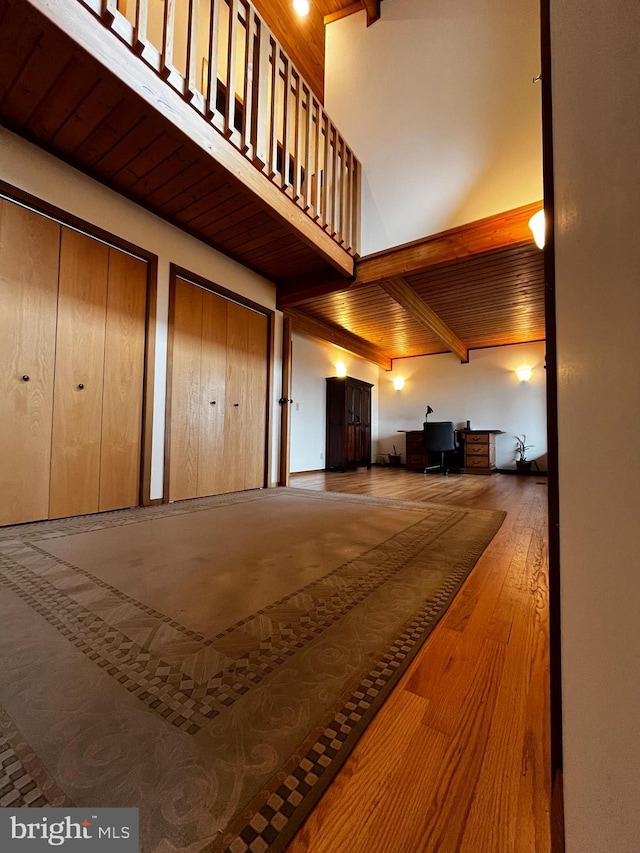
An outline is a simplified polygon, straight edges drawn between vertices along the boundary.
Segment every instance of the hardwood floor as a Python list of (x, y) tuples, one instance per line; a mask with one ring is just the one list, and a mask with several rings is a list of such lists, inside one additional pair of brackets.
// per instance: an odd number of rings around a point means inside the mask
[(292, 475), (290, 486), (453, 504), (475, 508), (508, 510), (507, 518), (451, 606), (288, 849), (290, 853), (412, 853), (431, 851), (446, 853), (550, 853), (550, 795), (546, 487), (546, 478), (513, 476), (423, 475), (387, 467), (344, 474), (317, 473)]

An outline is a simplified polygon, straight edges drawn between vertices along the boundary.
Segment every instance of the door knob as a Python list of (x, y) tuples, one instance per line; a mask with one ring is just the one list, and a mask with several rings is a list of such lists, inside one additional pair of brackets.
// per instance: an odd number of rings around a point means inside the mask
[(29, 375), (26, 375), (26, 374), (22, 376), (22, 380), (26, 382), (28, 382), (30, 379)]
[(283, 397), (281, 398), (280, 398), (278, 402), (282, 405), (289, 403), (293, 403), (293, 400), (289, 398)]
[(84, 385), (83, 383), (79, 383), (77, 387), (81, 390), (84, 389)]

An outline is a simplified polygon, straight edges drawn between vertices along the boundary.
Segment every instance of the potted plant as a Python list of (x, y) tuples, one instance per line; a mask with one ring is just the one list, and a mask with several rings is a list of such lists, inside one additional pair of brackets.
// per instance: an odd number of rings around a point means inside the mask
[(389, 465), (397, 467), (401, 465), (401, 455), (397, 453), (395, 445), (393, 445), (393, 454), (389, 453), (388, 455), (389, 459)]
[(532, 462), (526, 458), (526, 451), (535, 445), (526, 445), (526, 434), (523, 434), (522, 438), (519, 436), (514, 436), (516, 443), (515, 451), (516, 455), (516, 469), (522, 473), (527, 473), (531, 471)]

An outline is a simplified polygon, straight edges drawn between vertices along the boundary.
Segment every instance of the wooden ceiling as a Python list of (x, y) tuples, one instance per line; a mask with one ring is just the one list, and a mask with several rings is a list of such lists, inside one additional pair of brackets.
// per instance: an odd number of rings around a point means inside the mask
[[(274, 208), (210, 153), (216, 145), (229, 150), (233, 147), (212, 128), (205, 146), (198, 140), (200, 118), (143, 63), (134, 58), (136, 77), (129, 86), (111, 69), (126, 68), (121, 54), (125, 49), (115, 37), (90, 30), (94, 19), (74, 0), (69, 0), (66, 15), (75, 14), (72, 39), (27, 0), (0, 0), (0, 120), (3, 125), (142, 206), (273, 281), (325, 272), (341, 265), (344, 275), (352, 273), (353, 261), (339, 245), (278, 189), (270, 196), (281, 209)], [(251, 179), (271, 192), (274, 187), (248, 163)], [(144, 90), (153, 92), (153, 99), (142, 97)]]
[(545, 340), (543, 254), (534, 244), (527, 224), (530, 217), (543, 203), (538, 202), (361, 260), (356, 265), (356, 281), (346, 285), (337, 279), (311, 282), (290, 282), (281, 288), (279, 306), (292, 317), (294, 329), (339, 345), (388, 369), (395, 358), (450, 352), (465, 362), (471, 349)]
[(293, 9), (292, 0), (252, 0), (278, 40), (312, 88), (318, 98), (324, 103), (325, 33), (324, 28), (326, 24), (343, 17), (362, 11), (366, 12), (366, 26), (372, 25), (380, 16), (380, 0), (309, 0), (310, 10), (307, 16), (301, 17)]

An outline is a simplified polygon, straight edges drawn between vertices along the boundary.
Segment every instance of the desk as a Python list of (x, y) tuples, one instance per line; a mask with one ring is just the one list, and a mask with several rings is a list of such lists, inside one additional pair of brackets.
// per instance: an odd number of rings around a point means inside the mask
[[(495, 435), (505, 432), (501, 430), (472, 430), (463, 429), (456, 432), (463, 442), (464, 450), (463, 473), (480, 474), (491, 474), (496, 470), (495, 453)], [(432, 457), (423, 447), (423, 430), (406, 431), (400, 430), (406, 434), (406, 470), (416, 471), (422, 473), (428, 465), (439, 464), (439, 453)]]
[(491, 474), (496, 470), (495, 453), (495, 435), (502, 434), (503, 430), (476, 430), (466, 429), (460, 431), (464, 444), (464, 473), (479, 474)]

